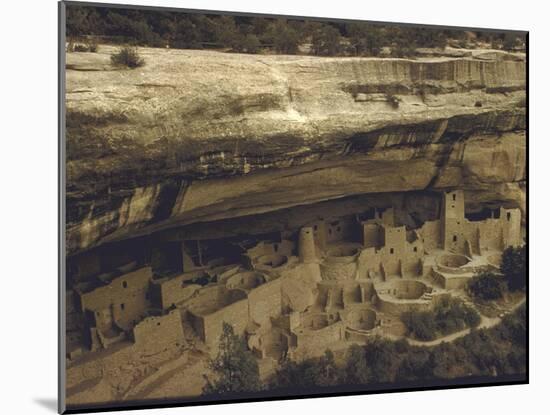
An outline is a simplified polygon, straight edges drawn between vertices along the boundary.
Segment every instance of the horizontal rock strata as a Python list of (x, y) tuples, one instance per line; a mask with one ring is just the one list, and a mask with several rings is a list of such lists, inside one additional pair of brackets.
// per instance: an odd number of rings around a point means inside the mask
[(109, 241), (124, 239), (182, 225), (274, 212), (285, 208), (362, 195), (463, 187), (470, 209), (478, 209), (483, 203), (500, 203), (525, 209), (526, 152), (525, 57), (519, 54), (473, 51), (468, 56), (407, 59), (245, 55), (204, 51), (141, 49), (147, 66), (133, 70), (113, 69), (109, 63), (112, 48), (100, 45), (100, 53), (70, 53), (67, 57), (67, 242), (70, 255)]

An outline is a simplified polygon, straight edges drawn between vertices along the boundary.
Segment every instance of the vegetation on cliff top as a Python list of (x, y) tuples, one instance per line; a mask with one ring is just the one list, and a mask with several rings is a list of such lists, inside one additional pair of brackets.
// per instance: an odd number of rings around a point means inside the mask
[(111, 63), (116, 66), (120, 66), (127, 67), (131, 69), (137, 68), (145, 65), (145, 59), (141, 58), (136, 47), (122, 47), (115, 53), (111, 55)]
[[(525, 40), (513, 32), (488, 32), (482, 31), (468, 32), (461, 30), (417, 27), (361, 22), (322, 22), (310, 20), (205, 14), (99, 7), (68, 5), (67, 10), (67, 35), (69, 39), (90, 36), (101, 37), (103, 41), (114, 43), (128, 43), (145, 46), (179, 48), (184, 49), (223, 48), (229, 51), (250, 53), (271, 52), (288, 54), (307, 53), (324, 56), (378, 56), (385, 46), (391, 48), (392, 55), (397, 57), (413, 55), (418, 47), (444, 47), (451, 39), (456, 46), (465, 47), (481, 42), (499, 48), (510, 50), (523, 45)], [(308, 48), (300, 48), (307, 44)]]

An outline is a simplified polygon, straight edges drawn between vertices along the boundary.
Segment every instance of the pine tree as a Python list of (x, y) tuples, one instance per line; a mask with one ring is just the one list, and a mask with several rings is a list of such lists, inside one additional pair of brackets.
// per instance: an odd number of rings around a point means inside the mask
[(252, 392), (260, 390), (262, 385), (259, 376), (259, 371), (257, 362), (253, 355), (247, 348), (244, 338), (235, 334), (232, 326), (224, 322), (222, 335), (220, 336), (219, 349), (216, 358), (210, 361), (209, 367), (215, 374), (214, 381), (206, 377), (207, 383), (203, 389), (203, 393), (208, 394), (226, 394), (244, 392)]
[(501, 268), (501, 271), (504, 275), (508, 284), (508, 288), (513, 291), (525, 288), (527, 278), (526, 261), (526, 245), (523, 246), (517, 248), (509, 247), (503, 252)]
[(347, 352), (346, 361), (344, 372), (345, 372), (345, 377), (342, 383), (357, 385), (358, 384), (365, 384), (369, 382), (369, 371), (364, 348), (356, 344), (350, 346)]

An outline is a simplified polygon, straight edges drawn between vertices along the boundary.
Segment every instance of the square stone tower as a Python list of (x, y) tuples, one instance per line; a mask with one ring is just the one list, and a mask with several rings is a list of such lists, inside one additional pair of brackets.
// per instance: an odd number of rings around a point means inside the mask
[(503, 234), (503, 244), (504, 248), (511, 246), (515, 247), (520, 246), (523, 244), (521, 233), (521, 213), (520, 209), (507, 209), (501, 208), (500, 219), (501, 224), (502, 222)]
[(462, 190), (453, 190), (453, 191), (444, 192), (442, 200), (441, 221), (441, 239), (443, 243), (442, 249), (455, 252), (463, 253), (466, 241), (464, 237), (464, 225), (465, 221), (464, 210), (464, 194)]

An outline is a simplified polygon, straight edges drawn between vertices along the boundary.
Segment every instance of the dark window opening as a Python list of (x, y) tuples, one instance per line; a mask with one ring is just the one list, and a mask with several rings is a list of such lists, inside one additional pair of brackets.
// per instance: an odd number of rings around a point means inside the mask
[(454, 210), (455, 206), (454, 204), (450, 206), (452, 207), (450, 208), (453, 208)]
[(274, 247), (274, 251), (277, 252), (278, 252), (278, 244), (275, 244)]
[(342, 228), (338, 227), (335, 229), (339, 232), (342, 230), (340, 229)]
[(413, 250), (415, 252), (417, 252), (417, 247), (414, 247)]
[(453, 194), (452, 197), (453, 201), (456, 201), (456, 194)]
[(120, 305), (121, 310), (124, 310), (125, 309), (125, 305), (126, 304), (122, 303)]
[(161, 323), (159, 322), (157, 322), (157, 326), (160, 326)]
[(473, 212), (466, 214), (466, 218), (470, 221), (480, 221), (488, 219), (492, 217), (492, 210), (489, 208), (483, 208), (481, 211)]
[(390, 248), (390, 254), (393, 254), (394, 252), (394, 248)]
[(457, 237), (455, 234), (453, 237), (453, 242), (456, 242), (457, 241)]
[(127, 288), (127, 281), (123, 281), (122, 284), (123, 288)]
[(507, 212), (507, 220), (510, 221), (511, 219), (511, 213), (509, 212)]
[(359, 215), (361, 221), (362, 220), (371, 220), (376, 218), (376, 209), (374, 208), (369, 208), (368, 210), (363, 213)]
[(317, 231), (318, 229), (318, 225), (314, 225), (314, 230)]

